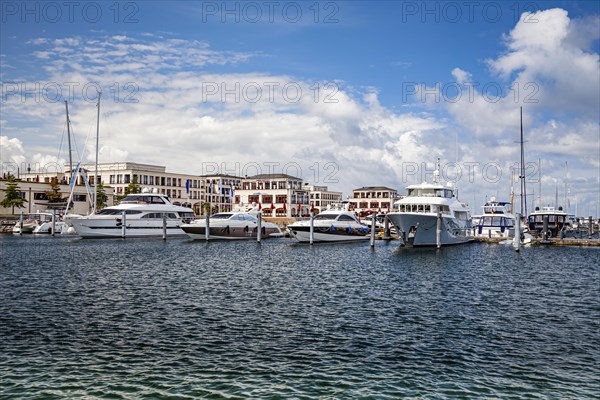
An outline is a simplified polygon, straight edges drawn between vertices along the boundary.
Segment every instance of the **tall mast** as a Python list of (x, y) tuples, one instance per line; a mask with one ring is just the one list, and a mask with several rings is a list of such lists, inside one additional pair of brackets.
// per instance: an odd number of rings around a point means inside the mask
[(69, 162), (70, 172), (72, 175), (73, 171), (72, 153), (71, 142), (70, 123), (68, 107), (68, 103), (65, 99), (66, 115), (67, 130), (68, 138), (69, 158)]
[(541, 158), (538, 158), (538, 181), (539, 187), (538, 200), (538, 204), (540, 211), (542, 208), (542, 184), (541, 165)]
[(96, 153), (95, 158), (94, 181), (94, 199), (93, 210), (95, 214), (97, 206), (98, 186), (98, 166), (99, 144), (99, 130), (100, 108), (100, 103), (101, 93), (102, 92), (98, 91), (97, 114), (97, 119), (96, 142)]
[(520, 122), (521, 120), (520, 129), (520, 136), (521, 158), (521, 170), (520, 174), (521, 184), (521, 209), (520, 209), (522, 216), (527, 217), (526, 189), (525, 176), (525, 162), (524, 151), (523, 128), (523, 124), (522, 107), (520, 107)]
[(564, 192), (565, 190), (564, 197), (564, 202), (563, 206), (565, 211), (568, 215), (569, 213), (568, 194), (568, 163), (569, 162), (565, 161), (565, 185)]

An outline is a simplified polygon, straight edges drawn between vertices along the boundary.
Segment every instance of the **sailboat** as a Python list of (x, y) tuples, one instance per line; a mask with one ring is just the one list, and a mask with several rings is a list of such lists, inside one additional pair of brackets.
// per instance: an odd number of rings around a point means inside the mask
[[(179, 226), (190, 221), (194, 219), (194, 213), (191, 208), (174, 205), (167, 196), (154, 192), (145, 192), (137, 194), (131, 194), (122, 199), (119, 205), (98, 209), (98, 183), (99, 179), (98, 166), (100, 103), (101, 94), (99, 91), (97, 107), (96, 152), (94, 174), (94, 186), (92, 212), (86, 216), (64, 218), (71, 228), (75, 229), (76, 234), (84, 238), (148, 237), (168, 235), (185, 235), (185, 232)], [(73, 183), (78, 175), (80, 163), (74, 170)], [(88, 182), (84, 171), (82, 169), (82, 175), (88, 187)]]
[(516, 227), (515, 232), (515, 236), (512, 242), (513, 245), (518, 252), (520, 245), (527, 245), (531, 244), (533, 239), (525, 224), (527, 213), (526, 184), (524, 147), (523, 126), (523, 118), (522, 107), (520, 107), (520, 172), (519, 176), (520, 184), (520, 212), (517, 216), (515, 223)]

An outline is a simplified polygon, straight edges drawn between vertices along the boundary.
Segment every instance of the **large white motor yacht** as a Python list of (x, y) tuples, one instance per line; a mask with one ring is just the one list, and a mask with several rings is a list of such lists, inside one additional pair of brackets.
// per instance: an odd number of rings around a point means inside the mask
[[(191, 208), (173, 205), (167, 196), (156, 193), (131, 194), (122, 199), (118, 205), (108, 207), (86, 216), (80, 217), (65, 217), (64, 221), (71, 227), (75, 228), (76, 234), (84, 238), (99, 238), (122, 237), (146, 237), (163, 235), (163, 216), (166, 216), (166, 231), (168, 236), (186, 234), (179, 226), (194, 219), (194, 214)], [(125, 218), (122, 217), (125, 212)], [(125, 229), (122, 228), (125, 223)]]
[[(313, 222), (313, 242), (335, 242), (365, 240), (369, 239), (369, 227), (359, 222), (354, 212), (349, 211), (348, 203), (346, 202), (336, 206), (332, 206), (315, 216)], [(301, 220), (289, 225), (287, 229), (291, 236), (301, 242), (310, 242), (310, 220)]]
[(395, 226), (405, 245), (414, 246), (424, 246), (449, 245), (466, 243), (470, 240), (468, 236), (471, 229), (471, 218), (467, 205), (457, 200), (455, 196), (455, 191), (452, 186), (446, 187), (440, 183), (439, 175), (439, 161), (434, 176), (434, 183), (425, 183), (407, 186), (407, 196), (395, 203), (396, 211), (389, 213), (388, 217)]

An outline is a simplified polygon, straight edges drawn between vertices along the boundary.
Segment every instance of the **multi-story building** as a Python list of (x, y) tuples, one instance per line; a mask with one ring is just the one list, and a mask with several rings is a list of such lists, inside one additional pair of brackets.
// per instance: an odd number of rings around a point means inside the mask
[[(19, 180), (15, 182), (21, 197), (26, 201), (23, 208), (16, 208), (15, 213), (23, 212), (28, 213), (44, 212), (55, 208), (59, 213), (65, 211), (67, 201), (56, 203), (50, 203), (46, 194), (52, 190), (49, 178), (47, 182), (40, 182), (35, 179), (31, 180)], [(71, 199), (72, 203), (68, 212), (76, 214), (85, 215), (89, 214), (92, 209), (93, 200), (84, 185), (75, 185)], [(65, 200), (69, 198), (71, 191), (69, 184), (63, 182), (59, 184), (59, 191)], [(105, 188), (104, 192), (107, 196), (107, 201), (106, 205), (110, 206), (114, 204), (114, 194), (112, 188)], [(0, 180), (0, 199), (4, 198), (7, 180)], [(13, 208), (4, 208), (0, 206), (0, 214), (10, 214)]]
[(327, 186), (322, 186), (312, 185), (305, 182), (304, 189), (309, 191), (310, 200), (310, 204), (312, 208), (319, 210), (319, 212), (323, 211), (327, 209), (329, 205), (338, 204), (342, 203), (342, 192), (329, 191)]
[[(80, 165), (80, 170), (76, 178), (76, 185), (84, 185), (84, 180), (82, 170), (84, 170), (90, 185), (94, 185), (94, 179), (96, 175), (103, 186), (113, 188), (115, 196), (123, 196), (127, 187), (135, 181), (141, 188), (156, 189), (160, 193), (170, 197), (173, 203), (193, 208), (197, 215), (201, 215), (205, 212), (203, 205), (207, 203), (218, 211), (231, 210), (232, 204), (231, 189), (239, 188), (241, 178), (229, 175), (213, 175), (207, 176), (167, 172), (166, 167), (154, 165), (130, 162), (98, 163), (98, 174), (94, 173), (95, 167), (93, 163)], [(41, 180), (48, 183), (54, 176), (64, 183), (69, 183), (72, 173), (68, 170), (63, 173), (32, 173), (21, 175), (28, 180)]]
[(289, 217), (308, 216), (310, 212), (310, 200), (308, 190), (304, 188), (302, 179), (284, 174), (263, 174), (250, 177), (243, 178), (241, 184), (241, 189), (235, 192), (235, 204), (242, 206), (255, 204), (260, 207), (264, 217)]
[(373, 187), (364, 187), (352, 190), (352, 195), (349, 199), (350, 204), (359, 215), (361, 217), (363, 217), (374, 212), (388, 212), (392, 210), (394, 202), (400, 198), (396, 191), (397, 190), (382, 186), (375, 186)]

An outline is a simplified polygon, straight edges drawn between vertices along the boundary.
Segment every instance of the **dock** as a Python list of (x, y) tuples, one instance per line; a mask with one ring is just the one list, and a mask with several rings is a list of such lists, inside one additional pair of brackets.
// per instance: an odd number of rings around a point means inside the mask
[[(532, 246), (567, 246), (590, 247), (600, 246), (600, 239), (576, 238), (550, 238), (545, 241), (541, 238), (533, 238)], [(490, 238), (486, 237), (473, 237), (474, 242), (495, 243), (499, 243), (508, 239), (506, 238), (494, 237)]]

